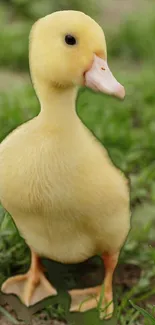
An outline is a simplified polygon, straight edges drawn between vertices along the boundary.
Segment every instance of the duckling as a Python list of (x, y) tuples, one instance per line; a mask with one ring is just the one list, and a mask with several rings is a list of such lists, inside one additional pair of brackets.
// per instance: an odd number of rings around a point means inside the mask
[[(20, 126), (4, 139), (0, 146), (0, 199), (4, 207), (11, 215), (20, 233), (30, 248), (32, 253), (31, 265), (28, 273), (9, 278), (2, 286), (2, 292), (17, 294), (25, 305), (29, 306), (48, 296), (57, 294), (56, 289), (49, 283), (44, 274), (39, 258), (44, 257), (63, 263), (79, 263), (97, 254), (101, 254), (104, 262), (105, 270), (103, 307), (107, 306), (105, 317), (110, 317), (114, 310), (112, 283), (113, 275), (118, 259), (119, 253), (130, 228), (130, 212), (129, 191), (126, 179), (120, 170), (113, 165), (106, 150), (79, 118), (76, 113), (75, 104), (79, 86), (85, 86), (98, 91), (124, 99), (125, 93), (124, 87), (115, 79), (108, 66), (106, 44), (104, 33), (102, 29), (93, 19), (81, 12), (75, 11), (58, 11), (38, 20), (32, 28), (30, 35), (30, 46), (29, 55), (31, 78), (41, 107), (39, 115)], [(69, 290), (72, 301), (70, 311), (77, 311), (85, 295), (91, 298), (82, 304), (80, 311), (85, 311), (95, 307), (100, 297), (102, 285), (82, 290)]]

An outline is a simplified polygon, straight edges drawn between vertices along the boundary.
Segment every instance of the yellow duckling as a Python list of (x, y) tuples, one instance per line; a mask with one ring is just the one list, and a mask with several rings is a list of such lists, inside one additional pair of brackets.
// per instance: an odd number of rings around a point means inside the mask
[[(30, 37), (30, 67), (32, 79), (41, 107), (40, 114), (11, 133), (0, 145), (0, 199), (3, 205), (12, 216), (17, 227), (31, 249), (32, 253), (31, 267), (28, 273), (10, 278), (3, 284), (2, 291), (6, 293), (13, 293), (18, 294), (24, 303), (28, 306), (47, 296), (56, 294), (56, 290), (46, 279), (39, 261), (39, 255), (64, 263), (76, 263), (81, 262), (96, 254), (101, 253), (105, 267), (104, 292), (103, 307), (108, 303), (107, 316), (113, 312), (112, 278), (118, 259), (119, 253), (128, 233), (130, 226), (129, 192), (126, 180), (122, 174), (112, 163), (106, 151), (100, 143), (82, 123), (76, 114), (75, 103), (78, 87), (84, 85), (93, 89), (123, 98), (125, 94), (124, 87), (119, 84), (111, 73), (107, 63), (106, 44), (104, 34), (100, 26), (92, 19), (83, 13), (74, 11), (61, 11), (49, 15), (41, 19), (34, 24)], [(95, 294), (98, 300), (101, 292), (101, 286), (97, 287), (80, 290), (71, 290), (72, 303), (71, 310), (78, 310), (79, 304), (85, 295)], [(81, 312), (97, 306), (94, 298), (82, 304)]]

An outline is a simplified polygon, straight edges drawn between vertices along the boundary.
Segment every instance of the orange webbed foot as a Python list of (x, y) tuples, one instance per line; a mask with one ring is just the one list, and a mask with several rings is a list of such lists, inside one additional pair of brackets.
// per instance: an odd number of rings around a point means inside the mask
[(107, 319), (111, 318), (114, 310), (113, 296), (112, 283), (113, 275), (118, 259), (118, 253), (114, 254), (103, 254), (102, 258), (103, 258), (105, 269), (105, 277), (103, 285), (91, 288), (89, 288), (81, 290), (71, 290), (69, 293), (71, 296), (72, 301), (70, 309), (70, 311), (77, 311), (84, 312), (94, 308), (98, 308), (99, 312), (100, 319)]
[(70, 311), (83, 312), (87, 311), (94, 308), (98, 308), (100, 317), (100, 319), (107, 319), (112, 317), (114, 306), (112, 299), (112, 291), (110, 295), (106, 293), (102, 294), (103, 289), (102, 286), (97, 286), (97, 287), (80, 290), (72, 290), (69, 292), (71, 296), (72, 300)]
[(32, 252), (32, 260), (30, 269), (26, 274), (20, 275), (15, 276), (10, 278), (3, 283), (1, 290), (4, 293), (9, 294), (13, 294), (17, 295), (26, 306), (31, 306), (44, 299), (47, 297), (52, 296), (57, 294), (57, 292), (53, 286), (52, 288), (52, 286), (46, 278), (43, 271), (41, 266), (38, 260), (39, 260), (36, 254)]

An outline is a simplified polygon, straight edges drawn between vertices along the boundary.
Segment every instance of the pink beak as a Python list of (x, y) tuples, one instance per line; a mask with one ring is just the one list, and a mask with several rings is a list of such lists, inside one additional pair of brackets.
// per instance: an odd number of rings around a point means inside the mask
[(111, 72), (106, 61), (102, 59), (96, 55), (94, 55), (94, 60), (91, 68), (85, 74), (85, 86), (86, 86), (96, 91), (98, 91), (111, 95), (115, 96), (122, 99), (125, 97), (125, 90), (123, 86), (117, 81)]

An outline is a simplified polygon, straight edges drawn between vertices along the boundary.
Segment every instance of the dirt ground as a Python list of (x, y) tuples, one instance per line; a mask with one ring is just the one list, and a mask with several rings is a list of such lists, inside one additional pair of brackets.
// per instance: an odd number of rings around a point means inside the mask
[[(57, 321), (58, 320), (48, 320), (46, 319), (46, 315), (42, 313), (38, 316), (33, 316), (32, 319), (31, 325), (61, 325), (65, 325), (65, 323)], [(9, 321), (6, 316), (2, 315), (0, 315), (0, 324), (3, 325), (13, 325), (13, 322), (11, 320)], [(5, 308), (16, 320), (16, 314), (13, 312), (11, 307), (10, 306), (6, 306)], [(18, 322), (17, 324), (21, 325), (25, 325), (27, 324), (23, 321), (18, 320)]]

